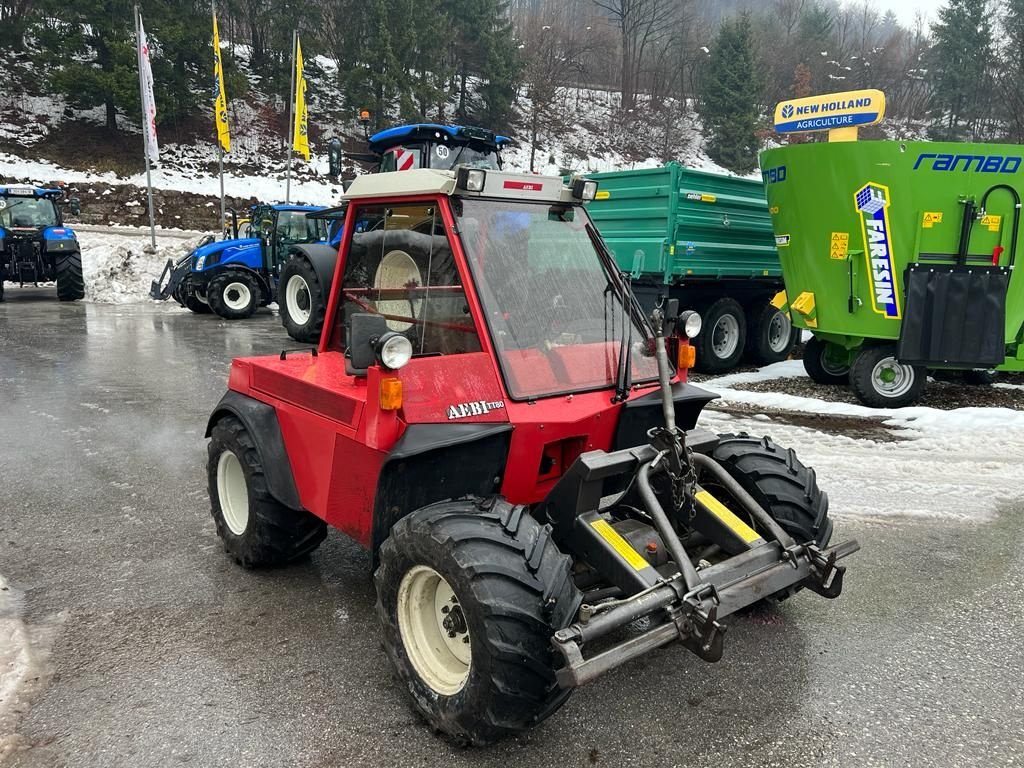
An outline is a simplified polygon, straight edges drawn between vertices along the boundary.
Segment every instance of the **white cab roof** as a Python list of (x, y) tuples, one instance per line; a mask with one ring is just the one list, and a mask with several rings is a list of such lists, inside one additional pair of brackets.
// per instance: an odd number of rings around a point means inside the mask
[(366, 198), (404, 195), (435, 194), (542, 201), (572, 203), (575, 199), (560, 177), (487, 170), (483, 192), (472, 192), (456, 188), (456, 170), (425, 169), (368, 174), (356, 177), (343, 197), (349, 200)]

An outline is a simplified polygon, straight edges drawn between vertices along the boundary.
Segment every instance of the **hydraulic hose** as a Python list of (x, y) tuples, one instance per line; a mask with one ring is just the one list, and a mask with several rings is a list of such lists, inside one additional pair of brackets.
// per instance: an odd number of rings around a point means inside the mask
[(647, 462), (641, 465), (638, 474), (638, 489), (645, 508), (662, 538), (672, 558), (682, 574), (688, 590), (696, 588), (701, 582), (700, 577), (692, 563), (655, 494), (650, 483), (651, 463)]

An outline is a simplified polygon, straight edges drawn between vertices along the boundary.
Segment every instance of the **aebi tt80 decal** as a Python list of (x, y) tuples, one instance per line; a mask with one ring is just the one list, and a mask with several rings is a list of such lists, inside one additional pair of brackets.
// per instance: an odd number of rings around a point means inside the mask
[(493, 410), (505, 409), (505, 405), (504, 401), (489, 401), (481, 400), (464, 403), (449, 405), (446, 412), (448, 420), (454, 420), (487, 414)]
[(892, 252), (891, 230), (888, 213), (890, 203), (888, 186), (869, 182), (855, 193), (855, 204), (861, 219), (873, 311), (890, 319), (900, 319), (901, 315)]

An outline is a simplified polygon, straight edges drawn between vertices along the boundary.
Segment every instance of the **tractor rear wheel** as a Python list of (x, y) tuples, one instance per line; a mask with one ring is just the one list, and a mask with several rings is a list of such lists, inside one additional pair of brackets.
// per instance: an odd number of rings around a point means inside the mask
[(210, 307), (216, 314), (225, 319), (244, 319), (250, 317), (260, 304), (260, 289), (256, 278), (247, 272), (236, 270), (228, 270), (218, 274), (210, 280), (207, 289), (207, 297)]
[(375, 575), (378, 614), (382, 623), (384, 646), (416, 709), (432, 727), (463, 743), (484, 744), (525, 729), (547, 717), (566, 701), (572, 689), (562, 690), (556, 682), (551, 636), (574, 620), (582, 597), (571, 577), (571, 559), (557, 549), (548, 526), (542, 526), (523, 508), (495, 498), (484, 501), (465, 499), (427, 506), (398, 521), (379, 551), (380, 565)]
[(218, 534), (224, 543), (225, 549), (242, 567), (253, 568), (284, 565), (300, 558), (316, 549), (327, 535), (327, 528), (324, 522), (307, 511), (288, 508), (276, 500), (268, 491), (263, 464), (253, 438), (239, 419), (229, 415), (214, 425), (208, 450), (208, 483), (212, 513)]
[(803, 353), (803, 364), (806, 372), (811, 379), (818, 384), (831, 385), (847, 384), (849, 380), (850, 365), (843, 360), (838, 359), (838, 354), (834, 346), (813, 336), (805, 345)]
[(893, 408), (904, 407), (916, 401), (925, 387), (927, 375), (925, 367), (898, 362), (895, 345), (886, 344), (861, 348), (850, 369), (849, 380), (851, 388), (861, 401), (870, 407)]
[(319, 340), (324, 321), (326, 308), (325, 297), (317, 272), (305, 257), (292, 257), (281, 270), (279, 303), (282, 323), (290, 337), (301, 343), (313, 343)]
[(57, 296), (60, 301), (71, 301), (83, 299), (85, 295), (81, 253), (77, 251), (56, 256), (56, 274)]
[(745, 314), (741, 306), (734, 298), (722, 297), (712, 303), (705, 311), (701, 312), (703, 323), (703, 330), (693, 341), (697, 349), (696, 370), (706, 373), (719, 373), (729, 371), (738, 364), (744, 351), (747, 333)]
[(765, 301), (749, 306), (747, 314), (747, 333), (746, 350), (749, 357), (759, 364), (766, 365), (786, 360), (794, 348), (797, 334), (787, 313), (781, 311), (769, 302)]
[[(744, 434), (722, 434), (712, 456), (798, 543), (814, 542), (820, 546), (826, 546), (831, 537), (833, 526), (828, 514), (828, 496), (817, 487), (815, 472), (800, 461), (793, 450), (781, 448), (768, 437), (757, 438)], [(749, 520), (756, 530), (757, 524)]]

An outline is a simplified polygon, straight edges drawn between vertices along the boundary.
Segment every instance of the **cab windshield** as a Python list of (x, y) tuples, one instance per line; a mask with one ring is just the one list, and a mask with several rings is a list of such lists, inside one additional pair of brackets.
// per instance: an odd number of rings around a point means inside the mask
[(54, 204), (49, 198), (21, 197), (0, 197), (0, 227), (29, 227), (38, 228), (54, 226), (58, 224), (57, 210)]
[(624, 336), (631, 342), (628, 346), (632, 381), (647, 381), (657, 377), (656, 360), (643, 352), (651, 348), (648, 328), (635, 312), (626, 311), (609, 271), (615, 267), (603, 261), (592, 238), (596, 236), (585, 211), (581, 207), (547, 203), (511, 205), (502, 201), (463, 199), (459, 221), (462, 239), (511, 398), (519, 400), (616, 386), (618, 375), (618, 362)]
[(316, 219), (307, 217), (308, 211), (291, 211), (285, 210), (278, 213), (277, 230), (279, 240), (286, 244), (309, 243), (326, 239), (327, 233), (327, 222), (323, 219)]

